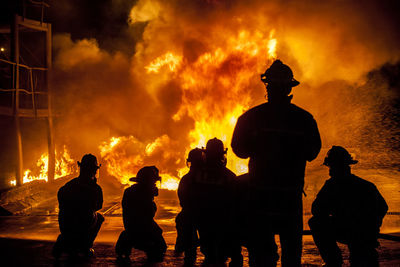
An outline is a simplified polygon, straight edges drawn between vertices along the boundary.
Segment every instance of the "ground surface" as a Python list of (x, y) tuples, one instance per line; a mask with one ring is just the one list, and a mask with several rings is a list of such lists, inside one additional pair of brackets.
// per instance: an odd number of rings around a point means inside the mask
[[(51, 256), (51, 249), (59, 232), (57, 218), (57, 203), (55, 198), (51, 198), (37, 207), (33, 208), (25, 216), (8, 216), (0, 217), (0, 266), (119, 266), (115, 259), (114, 246), (119, 234), (123, 229), (120, 204), (120, 195), (106, 197), (104, 207), (102, 211), (106, 218), (94, 245), (96, 256), (88, 260), (71, 260), (64, 257), (59, 262), (55, 262)], [(399, 172), (384, 170), (355, 170), (356, 174), (375, 183), (389, 204), (389, 213), (385, 218), (381, 232), (399, 235), (400, 223), (400, 196), (399, 192), (400, 188)], [(168, 249), (165, 261), (157, 266), (183, 266), (183, 255), (174, 256), (174, 247), (176, 235), (174, 219), (179, 210), (179, 206), (174, 192), (162, 192), (157, 200), (158, 209), (156, 219), (164, 231), (164, 236), (168, 245)], [(325, 169), (315, 169), (307, 173), (308, 178), (305, 189), (307, 196), (304, 201), (305, 222), (309, 217), (309, 207), (317, 192), (322, 185), (327, 175)], [(400, 243), (386, 240), (380, 240), (381, 244), (379, 249), (381, 266), (400, 266)], [(319, 266), (323, 263), (310, 236), (304, 236), (303, 247), (303, 266)], [(145, 256), (141, 251), (133, 250), (131, 266), (145, 266)], [(348, 253), (346, 248), (342, 246), (345, 260), (347, 265)], [(245, 266), (248, 266), (247, 252), (244, 248), (243, 253), (245, 257)], [(197, 265), (200, 266), (203, 258), (199, 251)]]

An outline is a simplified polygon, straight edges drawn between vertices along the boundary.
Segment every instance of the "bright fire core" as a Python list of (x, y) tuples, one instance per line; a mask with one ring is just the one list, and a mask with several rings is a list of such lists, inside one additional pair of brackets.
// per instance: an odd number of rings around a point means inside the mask
[[(135, 175), (138, 170), (148, 162), (155, 164), (160, 170), (163, 179), (161, 187), (176, 191), (180, 179), (187, 170), (184, 160), (190, 150), (196, 147), (205, 147), (207, 140), (216, 137), (222, 140), (227, 148), (229, 148), (234, 127), (239, 116), (250, 107), (251, 97), (246, 89), (256, 74), (276, 57), (276, 51), (277, 41), (274, 37), (275, 31), (271, 30), (266, 37), (260, 32), (239, 31), (236, 36), (227, 38), (225, 43), (215, 46), (212, 50), (200, 54), (195, 61), (188, 63), (179, 53), (167, 52), (152, 60), (144, 67), (148, 75), (156, 75), (173, 77), (174, 81), (178, 81), (183, 93), (183, 102), (179, 109), (171, 118), (175, 121), (180, 121), (184, 116), (188, 116), (194, 120), (194, 127), (189, 133), (190, 145), (185, 148), (185, 155), (176, 152), (176, 147), (179, 141), (173, 140), (166, 134), (149, 143), (144, 143), (132, 136), (113, 137), (99, 146), (102, 158), (106, 162), (108, 172), (120, 180), (124, 184), (128, 183), (129, 178)], [(239, 175), (248, 171), (247, 160), (243, 160), (236, 157), (230, 149), (226, 157), (228, 158), (227, 167)], [(214, 91), (216, 87), (224, 89), (225, 95), (219, 95)], [(175, 170), (171, 170), (163, 165), (166, 164), (175, 166)]]

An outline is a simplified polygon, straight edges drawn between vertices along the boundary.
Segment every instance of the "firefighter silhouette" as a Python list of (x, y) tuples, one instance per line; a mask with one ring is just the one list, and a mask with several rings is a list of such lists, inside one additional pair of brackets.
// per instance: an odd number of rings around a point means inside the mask
[(192, 266), (196, 260), (196, 252), (199, 242), (197, 230), (194, 215), (194, 203), (193, 192), (195, 189), (193, 184), (196, 175), (201, 176), (204, 171), (205, 165), (205, 150), (196, 147), (189, 152), (187, 160), (187, 164), (190, 169), (188, 173), (182, 177), (179, 184), (178, 191), (178, 196), (180, 204), (182, 208), (181, 212), (176, 217), (176, 221), (177, 237), (175, 247), (175, 253), (184, 252), (184, 260), (185, 266)]
[(242, 266), (242, 258), (241, 251), (239, 246), (236, 251), (232, 251), (232, 244), (229, 244), (230, 231), (229, 227), (233, 202), (234, 192), (234, 186), (236, 175), (226, 167), (226, 150), (221, 140), (215, 138), (208, 140), (205, 151), (205, 163), (204, 170), (195, 174), (192, 179), (193, 190), (191, 190), (192, 200), (192, 206), (195, 225), (198, 231), (200, 239), (200, 250), (205, 256), (204, 264), (223, 264), (229, 256), (232, 260), (230, 266)]
[(293, 87), (300, 84), (293, 77), (292, 69), (277, 59), (261, 76), (261, 80), (265, 83), (268, 97), (268, 102), (252, 108), (240, 116), (235, 127), (232, 139), (232, 150), (239, 158), (249, 158), (249, 183), (250, 197), (248, 205), (249, 211), (248, 251), (250, 266), (275, 266), (279, 257), (274, 237), (275, 234), (279, 234), (282, 248), (282, 266), (300, 266), (301, 262), (303, 221), (302, 216), (302, 195), (306, 162), (314, 160), (320, 151), (321, 145), (320, 137), (316, 122), (311, 114), (291, 103), (292, 97), (291, 92)]
[(158, 195), (158, 189), (155, 182), (161, 180), (158, 169), (154, 166), (146, 166), (139, 170), (136, 177), (131, 178), (130, 181), (137, 182), (125, 190), (122, 201), (124, 230), (120, 235), (115, 248), (118, 260), (129, 261), (132, 248), (144, 251), (146, 253), (148, 262), (162, 262), (167, 247), (164, 239), (162, 235), (162, 230), (154, 220), (157, 207), (154, 201), (154, 197)]
[(325, 183), (321, 189), (312, 205), (312, 212), (313, 216), (309, 221), (309, 225), (312, 231), (313, 237), (323, 259), (328, 266), (341, 266), (343, 262), (341, 252), (336, 242), (347, 244), (350, 252), (350, 258), (351, 266), (379, 266), (376, 248), (379, 244), (377, 240), (380, 228), (383, 218), (388, 210), (388, 206), (374, 184), (358, 177), (352, 174), (350, 165), (357, 163), (348, 152), (347, 150), (339, 146), (333, 146), (328, 152), (323, 164), (328, 166), (330, 178)]
[(80, 173), (78, 177), (73, 179), (60, 188), (58, 192), (59, 212), (59, 226), (61, 234), (58, 237), (53, 249), (53, 257), (59, 258), (62, 252), (66, 252), (75, 255), (80, 255), (89, 256), (93, 255), (94, 251), (92, 247), (98, 232), (105, 218), (100, 213), (96, 212), (102, 208), (103, 198), (102, 189), (97, 183), (96, 173), (100, 167), (95, 156), (91, 154), (85, 154), (82, 158), (78, 165), (80, 169)]

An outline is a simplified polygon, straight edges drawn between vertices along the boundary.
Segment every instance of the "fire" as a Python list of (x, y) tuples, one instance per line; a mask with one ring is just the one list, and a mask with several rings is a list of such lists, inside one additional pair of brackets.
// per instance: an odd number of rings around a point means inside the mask
[(156, 165), (160, 170), (160, 175), (163, 179), (162, 180), (161, 187), (169, 190), (176, 190), (178, 186), (179, 180), (175, 175), (164, 171), (164, 168), (157, 163), (159, 161), (173, 159), (172, 165), (178, 166), (181, 162), (178, 155), (174, 153), (176, 143), (170, 140), (168, 136), (164, 135), (146, 144), (131, 136), (113, 137), (107, 142), (103, 142), (99, 147), (102, 159), (106, 164), (107, 172), (121, 181), (122, 184), (129, 184), (129, 178), (135, 176), (139, 169), (146, 165)]
[[(76, 171), (74, 161), (70, 156), (65, 145), (61, 154), (56, 151), (55, 174), (55, 179), (63, 177), (71, 174)], [(36, 164), (37, 168), (39, 169), (38, 174), (35, 175), (30, 169), (24, 171), (23, 184), (31, 182), (35, 180), (43, 180), (48, 181), (48, 153), (43, 153), (38, 160)], [(16, 180), (10, 180), (10, 184), (14, 186), (16, 185)]]
[(134, 176), (139, 168), (134, 168), (143, 164), (143, 160), (140, 154), (129, 157), (124, 149), (129, 149), (132, 145), (139, 149), (143, 146), (137, 139), (132, 136), (127, 137), (111, 137), (110, 142), (104, 142), (99, 146), (100, 152), (102, 159), (106, 164), (107, 172), (111, 175), (119, 179), (120, 179), (121, 183), (126, 184), (129, 182), (129, 178)]
[(30, 169), (24, 171), (23, 183), (27, 183), (31, 182), (35, 180), (45, 180), (47, 183), (48, 179), (47, 173), (48, 171), (48, 155), (47, 153), (43, 153), (37, 162), (36, 166), (40, 168), (40, 171), (38, 176), (31, 175), (31, 170), (28, 170)]
[(169, 52), (159, 57), (153, 61), (147, 66), (145, 68), (148, 73), (154, 72), (152, 73), (158, 73), (163, 66), (168, 66), (169, 70), (171, 71), (175, 71), (177, 67), (180, 63), (182, 59), (182, 57), (181, 56), (177, 56), (170, 52)]
[(268, 45), (268, 52), (269, 58), (274, 59), (278, 58), (277, 57), (276, 53), (277, 39), (274, 38), (275, 31), (274, 29), (270, 31)]
[[(76, 171), (75, 166), (75, 161), (71, 158), (67, 149), (65, 145), (62, 153), (57, 159), (56, 157), (55, 172), (55, 179), (63, 177), (71, 174), (75, 172)], [(56, 150), (56, 154), (57, 156), (57, 152)]]
[(162, 180), (160, 184), (160, 188), (170, 190), (176, 190), (178, 189), (179, 181), (180, 180), (175, 177), (173, 177), (167, 174), (161, 174)]
[[(237, 105), (234, 110), (228, 113), (221, 119), (212, 119), (208, 121), (204, 120), (196, 122), (195, 128), (189, 133), (192, 141), (191, 147), (205, 147), (208, 140), (212, 138), (216, 137), (220, 139), (224, 142), (225, 146), (229, 146), (234, 127), (236, 123), (237, 119), (246, 109), (244, 106)], [(226, 166), (238, 175), (248, 172), (247, 160), (240, 159), (236, 157), (232, 151), (228, 149), (227, 156), (228, 161)]]
[[(212, 53), (205, 53), (190, 67), (186, 68), (181, 74), (182, 86), (188, 93), (184, 99), (186, 103), (180, 111), (182, 113), (188, 112), (195, 121), (195, 128), (189, 133), (191, 140), (191, 147), (204, 147), (207, 141), (212, 138), (216, 137), (222, 140), (226, 146), (230, 145), (234, 127), (239, 116), (251, 106), (251, 96), (242, 89), (247, 87), (257, 67), (257, 57), (261, 57), (265, 56), (267, 61), (276, 58), (276, 50), (277, 40), (274, 38), (275, 30), (270, 30), (268, 42), (260, 32), (252, 33), (245, 31), (240, 31), (236, 37), (231, 37), (228, 41), (228, 49), (223, 49), (219, 47)], [(239, 175), (248, 172), (247, 160), (237, 158), (229, 149), (227, 154), (228, 162), (227, 167)], [(219, 96), (224, 99), (215, 99), (211, 91), (216, 82), (218, 86), (226, 87), (226, 95)], [(215, 75), (227, 62), (232, 65), (232, 69), (227, 76), (220, 75), (215, 82)], [(205, 95), (204, 99), (194, 103), (190, 92), (191, 90), (202, 91)], [(217, 102), (221, 106), (214, 106)]]
[[(163, 178), (160, 187), (175, 191), (179, 183), (179, 178), (188, 171), (185, 162), (188, 152), (195, 147), (205, 147), (207, 140), (216, 137), (222, 140), (226, 147), (230, 146), (232, 134), (238, 117), (253, 104), (249, 89), (255, 76), (266, 68), (265, 62), (271, 63), (277, 56), (277, 41), (274, 28), (266, 34), (259, 31), (252, 32), (240, 29), (235, 35), (230, 35), (221, 43), (215, 44), (199, 55), (194, 61), (188, 62), (180, 54), (168, 52), (157, 57), (144, 67), (147, 73), (162, 75), (174, 71), (174, 80), (178, 82), (183, 93), (182, 98), (182, 103), (177, 110), (171, 117), (173, 121), (178, 122), (188, 115), (194, 122), (194, 126), (188, 133), (187, 138), (189, 142), (183, 149), (179, 140), (174, 140), (166, 134), (150, 141), (142, 141), (133, 136), (127, 136), (113, 137), (99, 145), (100, 152), (109, 174), (117, 178), (124, 184), (128, 184), (130, 177), (135, 176), (138, 170), (145, 165), (156, 165), (160, 170), (160, 174)], [(239, 175), (248, 172), (247, 161), (237, 158), (232, 151), (228, 149), (227, 160), (227, 167)]]

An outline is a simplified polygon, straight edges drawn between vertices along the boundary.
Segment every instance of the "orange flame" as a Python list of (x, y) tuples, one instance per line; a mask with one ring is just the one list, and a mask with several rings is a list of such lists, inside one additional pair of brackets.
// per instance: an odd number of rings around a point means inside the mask
[[(108, 173), (117, 178), (124, 184), (129, 183), (129, 178), (135, 175), (139, 169), (145, 165), (156, 165), (160, 170), (160, 174), (163, 178), (161, 186), (170, 190), (177, 190), (179, 179), (187, 171), (184, 158), (193, 147), (204, 147), (209, 139), (216, 137), (222, 140), (227, 148), (230, 145), (232, 134), (238, 117), (253, 104), (249, 88), (255, 74), (265, 67), (264, 63), (276, 58), (277, 40), (274, 36), (276, 30), (271, 30), (267, 36), (260, 32), (252, 32), (241, 30), (236, 35), (225, 39), (224, 43), (217, 45), (201, 54), (192, 62), (185, 61), (181, 55), (170, 52), (161, 55), (144, 67), (147, 72), (161, 75), (168, 72), (174, 72), (174, 78), (183, 90), (182, 103), (176, 113), (171, 116), (174, 121), (178, 122), (185, 116), (191, 117), (195, 123), (193, 128), (188, 135), (189, 145), (184, 148), (186, 155), (182, 155), (182, 148), (166, 134), (150, 142), (143, 142), (132, 136), (113, 137), (99, 146), (103, 160), (106, 164)], [(242, 174), (248, 172), (247, 161), (236, 157), (231, 150), (228, 150), (227, 159), (227, 167), (237, 174)], [(170, 165), (176, 166), (175, 170), (167, 169)], [(213, 90), (216, 86), (220, 90)]]
[(277, 57), (276, 52), (277, 40), (278, 39), (274, 38), (275, 31), (274, 29), (270, 31), (268, 45), (268, 54), (270, 59), (276, 59)]
[[(75, 166), (75, 162), (70, 156), (66, 146), (64, 146), (63, 151), (60, 155), (56, 151), (55, 174), (55, 179), (57, 179), (71, 174), (76, 171)], [(43, 180), (48, 181), (48, 153), (43, 153), (38, 160), (36, 164), (39, 169), (39, 174), (35, 175), (33, 173), (30, 169), (24, 170), (23, 183), (25, 184), (37, 180)], [(10, 181), (10, 185), (15, 186), (16, 184), (16, 179)]]
[(169, 52), (161, 56), (154, 60), (147, 66), (145, 68), (147, 71), (147, 73), (158, 73), (160, 69), (164, 66), (168, 66), (169, 70), (171, 71), (175, 71), (178, 66), (181, 62), (182, 58), (181, 56), (177, 56), (170, 52)]
[[(99, 146), (101, 157), (106, 164), (107, 172), (121, 181), (122, 184), (129, 184), (129, 178), (135, 176), (139, 169), (146, 165), (158, 165), (157, 162), (170, 157), (170, 152), (162, 151), (172, 143), (168, 136), (164, 135), (147, 144), (142, 143), (133, 136), (125, 137), (112, 137), (108, 142), (104, 142)], [(170, 190), (176, 190), (178, 186), (179, 180), (176, 176), (169, 173), (163, 173), (163, 169), (160, 169), (160, 175), (162, 179), (161, 187)], [(180, 161), (179, 159), (174, 161), (179, 165)]]

